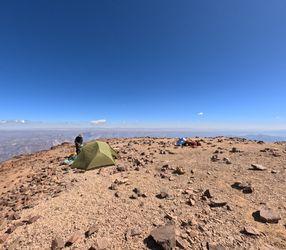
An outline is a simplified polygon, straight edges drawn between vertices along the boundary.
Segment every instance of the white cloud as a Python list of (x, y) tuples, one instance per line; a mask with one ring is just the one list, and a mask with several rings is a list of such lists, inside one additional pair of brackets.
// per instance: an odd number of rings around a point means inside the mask
[(204, 114), (203, 112), (200, 112), (196, 115), (201, 116), (205, 115)]
[(98, 119), (100, 120), (96, 120), (90, 121), (90, 124), (97, 126), (98, 125), (102, 125), (106, 124), (107, 120), (106, 122), (106, 119)]
[(25, 124), (26, 122), (26, 120), (15, 120), (15, 123)]
[(5, 124), (9, 125), (18, 124), (25, 124), (28, 122), (25, 120), (0, 120), (0, 124), (4, 125)]

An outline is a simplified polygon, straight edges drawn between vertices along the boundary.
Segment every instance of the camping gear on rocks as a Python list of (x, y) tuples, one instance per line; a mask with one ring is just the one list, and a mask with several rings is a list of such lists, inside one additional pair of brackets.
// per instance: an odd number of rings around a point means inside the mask
[(194, 147), (201, 146), (201, 143), (198, 141), (193, 141), (187, 138), (181, 138), (177, 141), (176, 146), (181, 146), (181, 147), (185, 146), (189, 146)]
[(179, 138), (179, 139), (176, 144), (178, 146), (185, 146), (185, 144), (187, 140), (186, 138)]
[(198, 141), (194, 141), (187, 139), (185, 143), (185, 146), (190, 146), (194, 148), (195, 147), (201, 146), (201, 143)]
[(107, 166), (115, 165), (115, 158), (119, 158), (116, 152), (105, 142), (97, 141), (92, 141), (83, 146), (80, 153), (79, 154), (75, 160), (72, 165), (72, 168), (76, 168), (80, 169), (87, 170), (95, 169)]
[(74, 160), (78, 157), (76, 155), (72, 155), (70, 156), (62, 162), (66, 165), (70, 165), (69, 166), (73, 164)]

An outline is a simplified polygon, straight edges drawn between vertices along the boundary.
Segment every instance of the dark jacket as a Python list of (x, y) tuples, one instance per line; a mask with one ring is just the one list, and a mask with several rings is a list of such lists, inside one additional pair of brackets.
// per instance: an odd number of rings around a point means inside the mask
[(78, 136), (76, 137), (74, 143), (75, 141), (75, 144), (79, 146), (83, 144), (83, 137), (82, 136)]

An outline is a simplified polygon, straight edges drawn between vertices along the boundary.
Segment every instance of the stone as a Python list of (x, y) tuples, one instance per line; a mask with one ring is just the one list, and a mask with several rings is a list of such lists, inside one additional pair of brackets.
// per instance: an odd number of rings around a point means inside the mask
[(217, 154), (216, 154), (212, 156), (211, 159), (212, 162), (216, 162), (220, 160)]
[(140, 233), (142, 233), (140, 229), (136, 228), (134, 228), (127, 230), (127, 231), (125, 235), (125, 239), (128, 240), (131, 238), (129, 237), (134, 237), (140, 235), (142, 234)]
[(24, 226), (26, 223), (22, 221), (17, 221), (14, 225), (17, 227)]
[(160, 199), (170, 198), (170, 195), (168, 191), (164, 189), (162, 189), (159, 194), (158, 193), (156, 197)]
[(234, 147), (229, 151), (232, 153), (239, 153), (241, 151), (235, 147)]
[(148, 196), (146, 194), (142, 193), (140, 189), (138, 188), (134, 188), (133, 191), (138, 197), (142, 197), (145, 198)]
[(135, 188), (134, 187), (133, 192), (139, 196), (139, 198), (142, 194), (141, 190), (139, 188)]
[(207, 197), (208, 198), (213, 198), (213, 196), (212, 192), (208, 189), (204, 191), (203, 196)]
[(96, 239), (94, 244), (93, 245), (89, 250), (106, 250), (110, 249), (110, 240), (108, 238), (104, 237), (100, 238), (98, 238)]
[(176, 241), (176, 246), (180, 249), (185, 249), (183, 250), (190, 249), (189, 244), (186, 240), (178, 238)]
[(184, 219), (180, 220), (182, 222), (180, 223), (181, 227), (182, 227), (184, 228), (197, 225), (197, 222), (194, 216), (189, 217), (188, 219)]
[(79, 231), (78, 231), (74, 233), (68, 240), (65, 245), (67, 247), (68, 247), (72, 245), (78, 241), (82, 238), (82, 233)]
[(61, 238), (57, 237), (58, 238), (53, 239), (51, 245), (51, 250), (59, 250), (64, 248), (65, 246), (64, 242)]
[(232, 164), (232, 163), (229, 158), (224, 158), (223, 160), (225, 163), (229, 165)]
[(281, 218), (278, 213), (277, 213), (270, 208), (266, 206), (263, 206), (259, 211), (259, 219), (261, 222), (274, 224), (278, 223)]
[(41, 218), (41, 216), (37, 215), (36, 216), (32, 216), (22, 221), (27, 224), (31, 224), (35, 222)]
[(260, 232), (256, 229), (250, 226), (246, 226), (241, 232), (246, 235), (253, 236), (258, 236), (262, 233)]
[(166, 151), (162, 150), (161, 151), (160, 149), (159, 154), (166, 154)]
[(128, 183), (128, 179), (126, 178), (119, 178), (121, 179), (116, 179), (114, 182), (114, 184), (119, 185), (127, 184)]
[(194, 199), (190, 198), (187, 200), (187, 204), (191, 206), (194, 206), (196, 202), (195, 201)]
[(137, 159), (133, 159), (135, 160), (133, 162), (135, 166), (139, 166), (143, 164)]
[(8, 234), (10, 234), (16, 230), (17, 226), (15, 225), (11, 225), (6, 231), (5, 233)]
[(252, 170), (261, 171), (265, 171), (266, 169), (267, 168), (259, 164), (251, 164), (252, 169), (251, 167)]
[(138, 199), (138, 195), (134, 193), (134, 195), (133, 193), (130, 197), (130, 199)]
[(217, 207), (222, 207), (227, 205), (227, 202), (218, 200), (211, 200), (209, 204), (209, 206), (214, 208)]
[(171, 221), (177, 221), (178, 217), (177, 219), (177, 216), (175, 216), (169, 213), (165, 213), (167, 214), (163, 217)]
[(174, 171), (173, 173), (179, 175), (183, 175), (187, 172), (181, 167), (177, 167)]
[(118, 165), (116, 168), (116, 169), (118, 172), (122, 172), (126, 171), (126, 167), (122, 166), (123, 165)]
[(109, 188), (111, 190), (117, 190), (118, 188), (118, 186), (114, 183), (113, 182)]
[(254, 191), (253, 187), (250, 185), (249, 186), (245, 186), (242, 190), (243, 193), (248, 194), (255, 192)]
[(132, 228), (130, 231), (130, 236), (135, 237), (133, 236), (141, 235), (141, 233), (142, 233), (140, 229), (136, 228)]
[(85, 235), (87, 238), (96, 233), (100, 230), (99, 229), (97, 225), (92, 225), (85, 233)]
[(160, 176), (163, 180), (164, 179), (166, 178), (166, 179), (170, 178), (170, 175), (168, 173), (162, 172), (161, 171)]
[(170, 167), (168, 164), (166, 164), (161, 167), (161, 171), (165, 172), (166, 171), (171, 168)]
[(12, 213), (7, 215), (7, 219), (10, 220), (17, 220), (21, 218), (19, 214), (14, 212), (12, 212)]
[(273, 152), (272, 155), (274, 157), (281, 157), (281, 154), (277, 153), (278, 152)]
[(232, 186), (231, 184), (231, 187), (239, 190), (242, 190), (242, 192), (248, 194), (254, 192), (254, 190), (250, 183), (235, 182)]
[(207, 249), (210, 250), (226, 250), (226, 248), (219, 244), (216, 244), (210, 243), (208, 241), (207, 245)]
[(159, 246), (163, 249), (166, 250), (170, 250), (175, 248), (176, 246), (176, 234), (174, 225), (166, 225), (159, 227), (151, 231), (150, 235), (152, 238), (156, 243)]
[(1, 244), (5, 243), (6, 239), (7, 241), (8, 235), (9, 234), (4, 234), (0, 236), (0, 244)]
[(189, 195), (193, 195), (194, 193), (193, 189), (189, 188), (185, 189), (182, 193), (182, 194)]

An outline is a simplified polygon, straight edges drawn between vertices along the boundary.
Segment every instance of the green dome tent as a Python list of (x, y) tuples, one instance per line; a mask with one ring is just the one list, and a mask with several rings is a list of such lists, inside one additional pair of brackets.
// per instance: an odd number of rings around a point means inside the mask
[(77, 157), (72, 165), (72, 168), (76, 168), (80, 169), (87, 170), (95, 169), (107, 166), (110, 166), (115, 164), (115, 162), (114, 158), (117, 158), (118, 156), (117, 154), (107, 143), (99, 141), (93, 141), (88, 143), (82, 148), (80, 153)]

